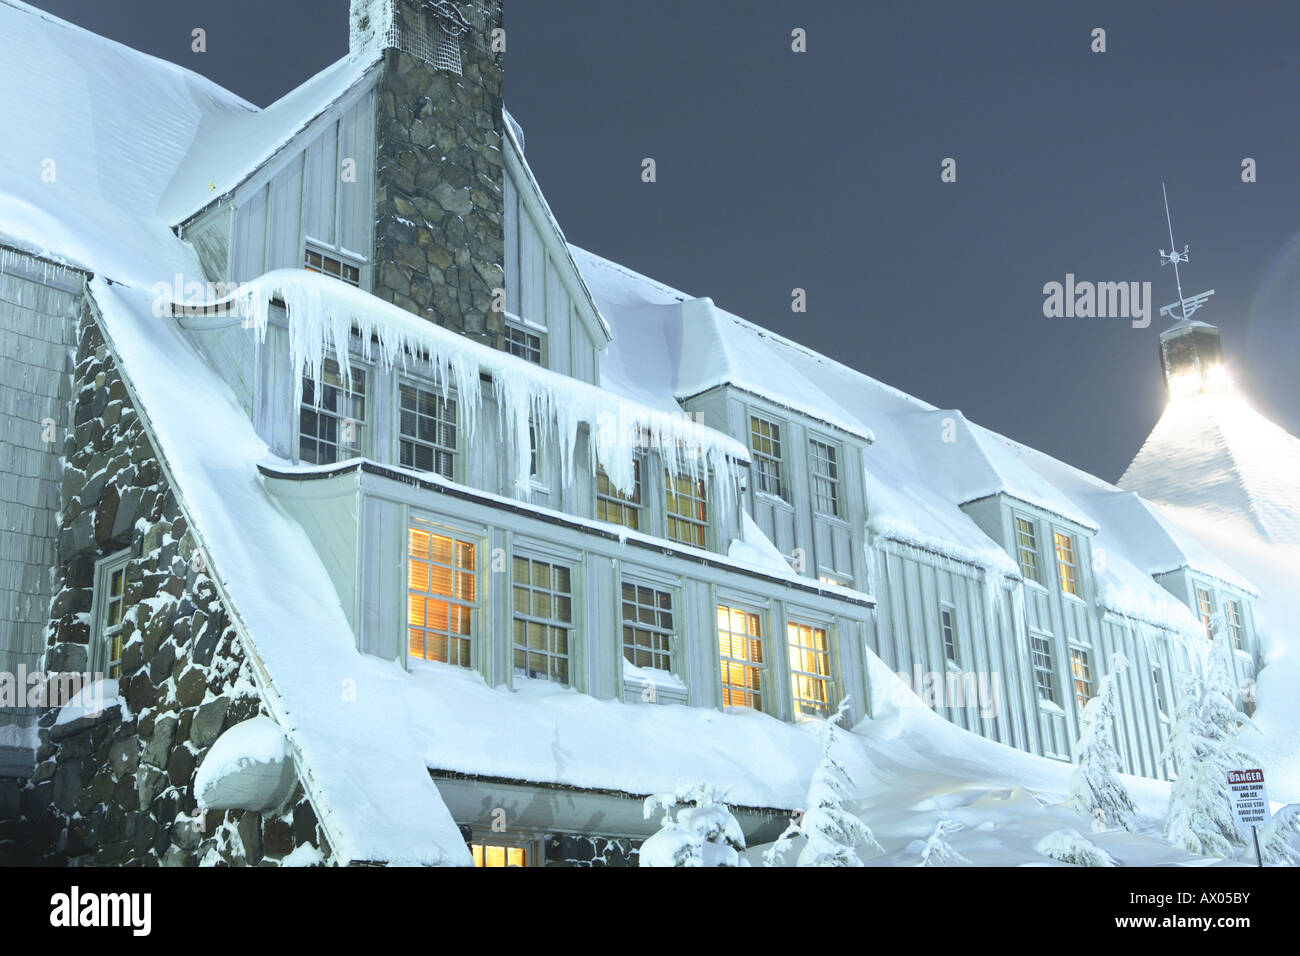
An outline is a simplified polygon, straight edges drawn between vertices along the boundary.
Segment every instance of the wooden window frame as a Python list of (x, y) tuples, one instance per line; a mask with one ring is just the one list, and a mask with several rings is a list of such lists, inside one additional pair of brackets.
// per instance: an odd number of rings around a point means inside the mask
[[(482, 585), (480, 570), (483, 545), (480, 538), (441, 527), (431, 527), (408, 523), (405, 573), (405, 654), (407, 661), (436, 662), (473, 669), (478, 666)], [(447, 606), (448, 625), (445, 631), (428, 625), (428, 605), (429, 601)], [(441, 568), (451, 572), (451, 595), (433, 591), (433, 568)], [(452, 556), (450, 565), (434, 561), (433, 538), (448, 539), (451, 543)], [(414, 575), (413, 562), (423, 562), (429, 564), (429, 585), (427, 590), (413, 587)], [(429, 536), (429, 559), (413, 554), (413, 537), (417, 534)], [(467, 617), (468, 633), (458, 633), (451, 630), (452, 608)], [(446, 658), (429, 657), (430, 637), (444, 638)], [(417, 598), (426, 602), (423, 606), (424, 624), (412, 624), (412, 601)], [(473, 597), (468, 599), (456, 593), (460, 588), (460, 576), (468, 574), (472, 581)], [(463, 545), (473, 548), (473, 566), (469, 569), (459, 563), (460, 549)], [(419, 631), (423, 653), (419, 655), (412, 652), (413, 631)]]
[[(621, 644), (623, 659), (635, 667), (662, 672), (676, 676), (677, 621), (676, 596), (673, 589), (642, 582), (632, 578), (623, 578), (620, 582), (620, 608)], [(642, 591), (649, 592), (652, 600), (665, 596), (668, 601), (666, 612), (671, 623), (665, 626), (661, 620), (665, 609), (659, 604), (645, 604), (641, 601)], [(636, 632), (642, 632), (649, 637), (651, 644), (647, 647), (636, 641)], [(648, 655), (652, 663), (643, 664), (634, 659), (637, 652)], [(665, 658), (667, 666), (662, 667), (653, 662), (658, 658)], [(643, 610), (655, 618), (652, 622), (643, 620)], [(655, 647), (656, 639), (664, 642), (662, 647)], [(633, 632), (633, 642), (629, 645), (629, 631)], [(629, 588), (633, 591), (632, 600), (627, 597)], [(629, 619), (629, 606), (634, 615)]]
[(1062, 593), (1079, 598), (1079, 583), (1077, 569), (1077, 545), (1073, 535), (1053, 529), (1053, 542), (1058, 570), (1058, 578)]
[[(514, 677), (548, 681), (563, 686), (573, 686), (573, 669), (576, 601), (574, 585), (577, 574), (575, 566), (546, 555), (537, 555), (527, 552), (517, 552), (512, 555), (511, 604), (511, 666)], [(533, 626), (543, 628), (546, 644), (544, 648), (531, 647), (528, 634)], [(551, 608), (550, 617), (535, 611), (537, 594), (547, 594)], [(548, 568), (548, 581), (542, 586), (533, 581), (536, 566)], [(557, 569), (566, 572), (568, 579), (568, 591), (559, 590), (555, 580)], [(532, 656), (540, 656), (546, 662), (546, 672), (542, 675), (530, 666)], [(529, 578), (528, 583), (521, 583), (519, 576), (520, 562), (528, 564)], [(521, 591), (528, 594), (528, 611), (521, 611), (517, 605)], [(567, 619), (557, 613), (562, 598), (568, 601)], [(557, 676), (553, 664), (563, 661), (563, 677)], [(564, 651), (558, 651), (556, 641), (563, 632)], [(525, 665), (521, 667), (518, 662), (520, 654), (524, 655)], [(525, 632), (521, 644), (520, 624)]]
[[(787, 621), (786, 647), (789, 663), (791, 682), (791, 703), (794, 716), (828, 717), (832, 711), (835, 686), (831, 628), (825, 624), (792, 618)], [(814, 642), (820, 633), (822, 646), (819, 650), (814, 643), (804, 643), (805, 632)], [(817, 670), (817, 657), (824, 668), (824, 673)], [(817, 685), (820, 685), (821, 701), (817, 700)], [(814, 670), (805, 666), (811, 657)]]
[(1031, 667), (1036, 697), (1040, 702), (1046, 702), (1058, 707), (1060, 706), (1057, 696), (1054, 651), (1051, 637), (1030, 631), (1029, 635)]
[[(769, 669), (763, 613), (741, 605), (719, 603), (716, 607), (716, 633), (721, 693), (720, 704), (723, 708), (730, 706), (745, 707), (766, 713), (764, 699), (770, 695), (765, 685)], [(750, 655), (757, 647), (757, 660), (750, 656), (740, 656), (734, 653), (736, 640), (742, 642), (745, 655)], [(744, 630), (737, 631), (731, 626), (737, 614), (743, 618)], [(736, 674), (744, 674), (745, 682), (739, 685), (730, 678)], [(728, 652), (723, 653), (723, 644), (730, 637)], [(750, 624), (757, 624), (757, 634), (749, 630)], [(748, 679), (752, 674), (752, 685)], [(772, 705), (769, 697), (767, 705)]]
[(631, 497), (625, 497), (613, 488), (603, 468), (597, 468), (595, 487), (595, 516), (598, 520), (605, 521), (635, 530), (642, 530), (644, 499), (644, 490), (641, 477), (642, 461), (638, 458), (634, 463), (634, 487)]
[[(400, 379), (398, 383), (398, 463), (404, 467), (454, 480), (456, 472), (460, 432), (458, 399), (454, 390), (449, 390), (445, 399), (437, 386), (427, 386), (408, 379)], [(416, 463), (416, 451), (420, 448), (428, 449), (432, 457), (433, 469), (422, 469)], [(433, 422), (435, 440), (420, 438), (419, 429), (422, 420)], [(425, 414), (420, 407), (421, 395), (433, 398), (434, 415)], [(413, 416), (416, 427), (415, 434), (408, 433), (405, 423), (408, 415)], [(413, 391), (416, 408), (406, 409), (405, 395)], [(451, 444), (445, 442), (445, 428), (450, 430)], [(410, 463), (406, 462), (408, 445), (411, 449)], [(445, 461), (445, 470), (438, 465)]]
[(1207, 639), (1213, 640), (1213, 597), (1211, 591), (1207, 588), (1195, 584), (1194, 589), (1197, 606), (1197, 611), (1206, 633)]
[(1090, 648), (1079, 644), (1071, 643), (1069, 647), (1070, 669), (1072, 686), (1078, 707), (1080, 712), (1096, 694), (1096, 683)]
[[(668, 540), (687, 546), (707, 550), (709, 538), (709, 506), (706, 481), (702, 478), (696, 479), (686, 475), (674, 476), (665, 469), (664, 488), (665, 536)], [(674, 502), (687, 501), (692, 507), (689, 513), (674, 507)], [(683, 528), (691, 529), (689, 538), (680, 534)], [(689, 487), (684, 491), (678, 482), (684, 483)]]
[(960, 666), (959, 662), (956, 608), (952, 604), (942, 603), (940, 607), (940, 634), (946, 663), (956, 667)]
[[(295, 425), (295, 450), (298, 461), (310, 464), (335, 464), (351, 457), (365, 457), (368, 420), (371, 398), (371, 390), (375, 377), (370, 366), (348, 359), (349, 377), (343, 375), (343, 365), (332, 355), (324, 360), (320, 384), (322, 395), (316, 395), (316, 383), (308, 371), (303, 374), (299, 382), (298, 416)], [(334, 390), (347, 405), (348, 414), (326, 408), (321, 401), (327, 389)], [(334, 422), (335, 436), (333, 441), (320, 437), (321, 423), (326, 420)], [(355, 439), (350, 445), (342, 442), (340, 432), (351, 421), (356, 432)], [(316, 419), (316, 432), (310, 437), (304, 436), (303, 421), (310, 415)], [(321, 446), (335, 449), (336, 456), (332, 460), (320, 461)], [(304, 440), (316, 444), (315, 458), (307, 459), (304, 454)], [(350, 414), (354, 409), (350, 402), (357, 399), (361, 401), (361, 413), (358, 418)], [(336, 382), (326, 381), (332, 367)], [(312, 400), (309, 404), (308, 387), (312, 389)], [(356, 387), (359, 377), (361, 385), (360, 392)], [(352, 453), (345, 457), (344, 451)]]
[[(122, 631), (126, 610), (126, 572), (132, 553), (127, 549), (97, 560), (94, 567), (92, 606), (93, 635), (92, 648), (93, 659), (92, 667), (95, 672), (108, 679), (121, 678)], [(113, 594), (115, 577), (120, 581), (120, 590)]]
[(1226, 599), (1221, 602), (1223, 607), (1225, 624), (1226, 623), (1232, 645), (1236, 650), (1245, 650), (1246, 638), (1244, 618), (1240, 602), (1234, 599)]
[(543, 331), (518, 322), (506, 319), (502, 339), (503, 351), (532, 364), (545, 367), (545, 356), (546, 335)]
[[(750, 417), (750, 442), (756, 493), (780, 500), (785, 502), (787, 489), (784, 478), (781, 428), (782, 424), (752, 413)], [(763, 433), (764, 426), (768, 432)]]
[(356, 288), (362, 288), (362, 263), (341, 256), (335, 251), (327, 252), (313, 244), (308, 244), (305, 249), (303, 266), (305, 270), (328, 276), (336, 279)]
[[(814, 512), (818, 514), (839, 519), (843, 518), (840, 491), (839, 462), (839, 447), (835, 444), (814, 437), (809, 439), (809, 458)], [(825, 505), (829, 502), (829, 510)]]
[(1023, 575), (1026, 580), (1041, 584), (1040, 554), (1038, 545), (1037, 522), (1033, 519), (1017, 513), (1013, 513), (1013, 532), (1017, 555), (1017, 562)]

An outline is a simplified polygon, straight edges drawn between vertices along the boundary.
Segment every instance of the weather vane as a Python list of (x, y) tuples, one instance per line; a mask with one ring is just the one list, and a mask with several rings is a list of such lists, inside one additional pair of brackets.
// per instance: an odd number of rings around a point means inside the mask
[(1179, 301), (1160, 308), (1160, 315), (1178, 321), (1187, 321), (1214, 293), (1213, 289), (1185, 298), (1182, 291), (1178, 263), (1189, 261), (1187, 244), (1181, 253), (1177, 251), (1174, 239), (1165, 185), (1162, 181), (1162, 189), (1170, 238), (1171, 251), (1167, 253), (1161, 248), (1160, 252), (1161, 266), (1173, 263), (1179, 298)]

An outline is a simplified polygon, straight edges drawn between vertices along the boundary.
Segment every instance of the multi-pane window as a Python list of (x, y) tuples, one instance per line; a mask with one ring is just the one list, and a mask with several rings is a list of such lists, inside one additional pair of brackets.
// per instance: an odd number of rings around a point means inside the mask
[(628, 582), (622, 582), (622, 617), (623, 651), (625, 659), (636, 667), (653, 669), (672, 672), (672, 646), (674, 631), (672, 593)]
[(1240, 604), (1234, 600), (1225, 600), (1224, 605), (1224, 613), (1233, 648), (1241, 650), (1245, 648), (1245, 633)]
[(681, 475), (674, 476), (665, 471), (665, 504), (667, 537), (675, 542), (700, 548), (706, 547), (707, 507), (704, 481)]
[(792, 685), (792, 700), (795, 714), (825, 716), (830, 712), (830, 657), (826, 629), (793, 622), (788, 622), (787, 628), (789, 657)]
[(781, 432), (778, 424), (751, 415), (751, 444), (756, 487), (759, 492), (783, 498)]
[(510, 354), (522, 358), (531, 363), (541, 365), (543, 361), (542, 352), (542, 339), (539, 335), (513, 324), (507, 323), (505, 327), (504, 338), (504, 350)]
[(839, 480), (836, 447), (816, 440), (810, 440), (810, 460), (814, 509), (821, 514), (840, 517)]
[(442, 394), (404, 383), (400, 388), (400, 433), (399, 440), (400, 462), (402, 466), (452, 478), (457, 442), (457, 404), (454, 398), (443, 398)]
[(471, 843), (471, 849), (475, 867), (528, 867), (526, 848), (517, 846)]
[(98, 562), (94, 580), (97, 593), (96, 636), (100, 650), (97, 666), (107, 678), (120, 678), (123, 643), (122, 623), (125, 609), (125, 575), (130, 552), (123, 552)]
[(341, 280), (355, 287), (360, 287), (360, 269), (356, 266), (315, 251), (311, 249), (306, 249), (304, 269), (330, 276)]
[(1058, 532), (1053, 532), (1054, 544), (1062, 593), (1077, 595), (1077, 585), (1074, 540), (1071, 536)]
[(719, 605), (717, 609), (722, 695), (722, 706), (741, 706), (762, 710), (763, 674), (765, 661), (760, 615), (741, 609)]
[(942, 638), (945, 657), (947, 661), (954, 664), (958, 662), (955, 611), (953, 607), (945, 606), (941, 608), (940, 618)]
[(1071, 672), (1078, 705), (1081, 710), (1094, 695), (1093, 690), (1093, 676), (1091, 667), (1090, 654), (1087, 649), (1072, 646), (1070, 650)]
[(1031, 520), (1015, 515), (1014, 520), (1016, 543), (1019, 564), (1023, 575), (1028, 580), (1039, 582), (1039, 562), (1036, 529), (1034, 524)]
[(1052, 647), (1049, 639), (1031, 634), (1030, 641), (1031, 659), (1036, 693), (1040, 700), (1054, 703), (1058, 703), (1055, 687), (1054, 665)]
[(569, 683), (569, 648), (573, 623), (571, 569), (565, 566), (523, 557), (515, 557), (513, 563), (513, 664), (516, 675), (553, 681), (565, 684)]
[(1152, 676), (1153, 698), (1157, 713), (1162, 714), (1167, 713), (1165, 706), (1161, 672), (1159, 665), (1152, 667)]
[(1197, 587), (1195, 591), (1199, 615), (1207, 636), (1212, 639), (1213, 635), (1213, 608), (1210, 593), (1205, 589)]
[(598, 469), (596, 477), (596, 517), (601, 520), (619, 524), (634, 530), (640, 529), (642, 498), (642, 492), (640, 476), (640, 463), (636, 461), (634, 469), (634, 485), (631, 494), (626, 496), (613, 487), (608, 476), (603, 469)]
[(366, 394), (367, 378), (365, 369), (351, 367), (350, 377), (345, 377), (335, 359), (328, 359), (324, 362), (319, 388), (309, 373), (303, 377), (299, 427), (299, 458), (304, 462), (316, 464), (332, 464), (361, 454), (361, 433), (366, 420)]
[(476, 544), (448, 535), (410, 527), (408, 534), (408, 646), (411, 658), (444, 662), (466, 667), (471, 667), (472, 620), (477, 598)]

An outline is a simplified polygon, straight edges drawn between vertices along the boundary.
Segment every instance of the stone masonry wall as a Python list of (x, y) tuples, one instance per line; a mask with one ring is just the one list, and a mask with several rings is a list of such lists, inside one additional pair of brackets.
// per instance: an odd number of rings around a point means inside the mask
[[(494, 22), (487, 23), (487, 36), (461, 42), (462, 74), (441, 70), (405, 51), (387, 49), (377, 96), (375, 295), (411, 312), (494, 347), (500, 347), (505, 316), (493, 311), (494, 291), (504, 287), (504, 162), (502, 154), (502, 67), (488, 37), (501, 23), (500, 2), (493, 4)], [(399, 29), (407, 30), (410, 18), (424, 15), (415, 0), (395, 0)]]
[(298, 786), (281, 813), (264, 815), (239, 811), (196, 813), (194, 773), (218, 735), (235, 724), (265, 711), (239, 638), (205, 568), (204, 561), (88, 307), (82, 307), (72, 385), (59, 522), (58, 555), (47, 635), (46, 671), (85, 672), (92, 664), (90, 619), (95, 561), (128, 549), (124, 646), (118, 699), (107, 697), (102, 712), (60, 722), (60, 708), (41, 714), (36, 770), (19, 800), (25, 839), (0, 845), (0, 863), (185, 865), (198, 863), (240, 865), (327, 860), (330, 852), (312, 807)]

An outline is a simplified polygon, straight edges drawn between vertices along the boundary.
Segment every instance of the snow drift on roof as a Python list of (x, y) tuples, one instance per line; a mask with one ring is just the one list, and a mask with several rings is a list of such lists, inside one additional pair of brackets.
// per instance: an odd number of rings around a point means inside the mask
[(1118, 484), (1159, 503), (1194, 509), (1205, 515), (1229, 517), (1248, 515), (1264, 538), (1277, 544), (1300, 545), (1300, 441), (1256, 412), (1243, 398), (1233, 395), (1205, 394), (1172, 400)]

